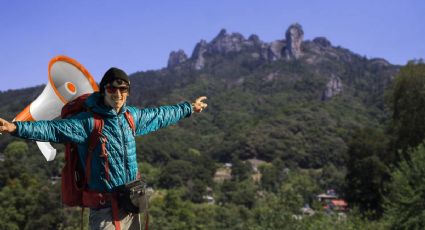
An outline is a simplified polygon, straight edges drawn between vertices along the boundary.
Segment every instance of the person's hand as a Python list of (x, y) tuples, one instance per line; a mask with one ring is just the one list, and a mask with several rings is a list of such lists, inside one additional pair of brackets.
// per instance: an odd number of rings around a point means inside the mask
[(16, 125), (1, 118), (0, 119), (0, 133), (11, 133), (15, 132), (17, 127), (16, 126)]
[(192, 103), (193, 111), (197, 113), (203, 112), (201, 111), (206, 108), (207, 108), (207, 104), (202, 101), (208, 98), (205, 96), (201, 96), (196, 99), (194, 103)]

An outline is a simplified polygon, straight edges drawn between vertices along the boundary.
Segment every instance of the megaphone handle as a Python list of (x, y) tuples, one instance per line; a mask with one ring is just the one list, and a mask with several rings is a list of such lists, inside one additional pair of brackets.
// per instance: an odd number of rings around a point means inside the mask
[(56, 149), (52, 147), (50, 143), (48, 142), (38, 142), (38, 141), (36, 142), (38, 147), (47, 161), (53, 161), (56, 155)]

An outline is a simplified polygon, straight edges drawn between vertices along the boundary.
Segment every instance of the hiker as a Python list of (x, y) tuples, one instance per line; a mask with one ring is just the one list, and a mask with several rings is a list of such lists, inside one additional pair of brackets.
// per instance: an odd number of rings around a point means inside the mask
[[(193, 103), (185, 102), (175, 105), (141, 109), (126, 105), (126, 100), (130, 93), (130, 80), (125, 72), (117, 68), (110, 68), (103, 77), (100, 83), (100, 92), (92, 93), (84, 102), (87, 110), (73, 115), (68, 118), (48, 121), (22, 122), (17, 121), (12, 123), (0, 118), (0, 133), (9, 133), (17, 137), (33, 140), (60, 143), (71, 142), (76, 144), (80, 161), (85, 173), (87, 185), (82, 198), (84, 205), (90, 207), (89, 229), (141, 229), (140, 219), (139, 215), (128, 211), (116, 196), (118, 188), (126, 187), (139, 179), (136, 156), (136, 147), (135, 136), (143, 135), (167, 126), (174, 124), (183, 118), (188, 117), (194, 112), (199, 113), (208, 106), (203, 102), (206, 98), (205, 96), (197, 98)], [(89, 151), (88, 143), (95, 125), (96, 118), (100, 114), (102, 125), (100, 137), (95, 146)], [(88, 155), (91, 159), (87, 160)]]

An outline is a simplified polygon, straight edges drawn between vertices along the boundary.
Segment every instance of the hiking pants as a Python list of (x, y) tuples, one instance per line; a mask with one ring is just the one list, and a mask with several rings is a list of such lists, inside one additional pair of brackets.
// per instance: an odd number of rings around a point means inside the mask
[[(112, 208), (104, 208), (100, 209), (90, 209), (89, 222), (89, 230), (115, 230), (115, 226), (113, 221), (112, 212)], [(138, 214), (127, 213), (120, 208), (119, 213), (120, 224), (121, 230), (141, 230), (140, 219), (140, 215)]]

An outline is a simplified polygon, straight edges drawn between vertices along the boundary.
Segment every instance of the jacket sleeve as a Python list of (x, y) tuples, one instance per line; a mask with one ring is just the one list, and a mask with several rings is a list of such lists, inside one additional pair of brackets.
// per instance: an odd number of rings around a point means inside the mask
[(13, 135), (19, 137), (26, 139), (40, 141), (60, 143), (67, 142), (84, 143), (88, 136), (88, 119), (62, 119), (58, 120), (45, 121), (23, 122), (15, 122), (17, 129)]
[(180, 120), (184, 118), (189, 117), (192, 113), (192, 107), (189, 102), (185, 102), (175, 105), (167, 106), (163, 106), (156, 108), (151, 108), (137, 109), (136, 114), (137, 112), (136, 127), (136, 135), (144, 135), (149, 133), (176, 123)]

